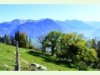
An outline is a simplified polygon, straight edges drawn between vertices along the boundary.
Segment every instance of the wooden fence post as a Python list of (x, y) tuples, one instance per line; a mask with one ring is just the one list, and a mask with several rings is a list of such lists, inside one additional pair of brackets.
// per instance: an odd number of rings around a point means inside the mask
[(15, 71), (20, 71), (20, 62), (18, 52), (18, 41), (16, 41), (16, 60)]

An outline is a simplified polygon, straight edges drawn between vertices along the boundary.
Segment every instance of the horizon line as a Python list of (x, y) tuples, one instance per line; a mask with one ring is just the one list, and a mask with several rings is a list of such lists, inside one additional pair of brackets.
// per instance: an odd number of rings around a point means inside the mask
[(15, 20), (24, 20), (25, 21), (30, 20), (34, 20), (38, 21), (41, 20), (50, 19), (56, 21), (64, 21), (71, 20), (69, 21), (76, 20), (86, 22), (100, 22), (99, 20), (86, 20), (74, 19), (68, 19), (62, 20), (58, 19), (46, 18), (34, 19), (23, 19), (15, 18), (17, 19), (13, 19), (8, 21), (7, 20), (0, 22), (1, 23), (7, 22), (11, 22)]

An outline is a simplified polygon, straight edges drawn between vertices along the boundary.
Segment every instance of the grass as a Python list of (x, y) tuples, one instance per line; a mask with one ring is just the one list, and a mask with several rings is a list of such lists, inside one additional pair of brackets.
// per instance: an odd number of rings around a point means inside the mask
[[(65, 63), (59, 62), (54, 60), (58, 59), (48, 54), (46, 54), (43, 56), (41, 56), (41, 52), (34, 50), (29, 49), (19, 48), (20, 59), (21, 69), (23, 71), (28, 71), (34, 69), (29, 65), (32, 63), (37, 63), (41, 65), (45, 66), (51, 71), (56, 71), (60, 70), (64, 71), (68, 70), (66, 71), (76, 71), (77, 69), (75, 65), (67, 63)], [(7, 70), (10, 71), (14, 71), (15, 67), (15, 55), (16, 47), (7, 45), (5, 44), (0, 43), (0, 70), (3, 71)], [(67, 69), (68, 68), (70, 69)]]

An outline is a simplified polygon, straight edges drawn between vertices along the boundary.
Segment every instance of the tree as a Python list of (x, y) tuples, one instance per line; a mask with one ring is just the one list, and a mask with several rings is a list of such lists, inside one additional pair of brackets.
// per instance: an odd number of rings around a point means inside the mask
[(93, 47), (96, 51), (97, 49), (97, 40), (95, 36), (95, 39), (92, 39), (92, 49)]
[[(79, 55), (80, 54), (80, 50), (82, 50), (79, 48), (85, 48), (85, 42), (82, 38), (82, 34), (78, 35), (75, 33), (67, 33), (69, 34), (65, 34), (62, 38), (62, 42), (61, 40), (62, 46), (61, 48), (65, 50), (67, 50), (67, 56), (69, 59), (73, 59), (71, 58), (75, 55)], [(79, 45), (81, 46), (78, 46)]]
[(19, 37), (20, 33), (18, 30), (16, 33), (15, 31), (15, 36), (14, 36), (16, 41), (20, 41), (20, 35)]
[(31, 49), (35, 49), (35, 45), (34, 47), (31, 43), (31, 38), (26, 35), (26, 33), (24, 33), (17, 31), (15, 34), (15, 41), (18, 41), (19, 43), (19, 47), (27, 48)]
[(4, 42), (4, 38), (0, 36), (0, 42)]
[(26, 48), (26, 42), (27, 44), (26, 39), (26, 34), (24, 33), (20, 33), (20, 46)]
[(15, 45), (15, 38), (12, 36), (10, 36), (11, 41), (11, 45)]
[(98, 41), (97, 44), (97, 50), (96, 50), (99, 58), (100, 60), (100, 41)]
[(60, 32), (52, 31), (49, 33), (48, 34), (45, 38), (45, 42), (48, 43), (46, 45), (50, 47), (51, 47), (51, 54), (53, 57), (54, 54), (57, 50), (57, 44), (59, 44), (61, 40), (62, 36), (62, 33)]
[(15, 34), (15, 40), (19, 42), (19, 47), (24, 47), (25, 48), (27, 44), (26, 35), (25, 33), (20, 33), (18, 30)]
[(39, 37), (38, 38), (38, 42), (41, 43), (42, 47), (41, 53), (42, 51), (43, 55), (46, 51), (46, 44), (47, 44), (45, 40), (45, 36), (41, 36)]
[(88, 48), (94, 48), (95, 50), (95, 45), (96, 47), (94, 40), (93, 39), (91, 40), (87, 40), (86, 45)]
[(5, 34), (4, 39), (4, 43), (8, 44), (9, 46), (11, 43), (11, 41), (9, 36)]
[(31, 45), (31, 41), (32, 41), (30, 37), (29, 38), (29, 45)]
[(89, 40), (88, 39), (87, 44), (88, 48), (93, 48), (97, 53), (97, 55), (100, 59), (100, 41), (97, 41), (96, 37), (95, 39)]

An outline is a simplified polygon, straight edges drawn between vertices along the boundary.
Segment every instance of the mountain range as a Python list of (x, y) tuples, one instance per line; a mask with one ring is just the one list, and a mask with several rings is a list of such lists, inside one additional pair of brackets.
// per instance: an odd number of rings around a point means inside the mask
[(64, 33), (75, 32), (79, 33), (80, 34), (85, 34), (83, 35), (87, 38), (92, 38), (96, 37), (100, 38), (100, 32), (99, 34), (100, 30), (100, 22), (95, 22), (91, 21), (93, 22), (88, 22), (77, 20), (64, 20), (66, 21), (55, 20), (47, 18), (46, 19), (34, 20), (31, 19), (27, 20), (23, 20), (17, 19), (13, 20), (10, 22), (6, 22), (0, 23), (0, 36), (4, 36), (6, 34), (10, 36), (12, 35), (13, 37), (16, 31), (25, 32), (29, 37), (33, 38), (37, 39), (36, 38), (47, 35), (47, 33), (48, 33), (53, 30), (60, 31)]

